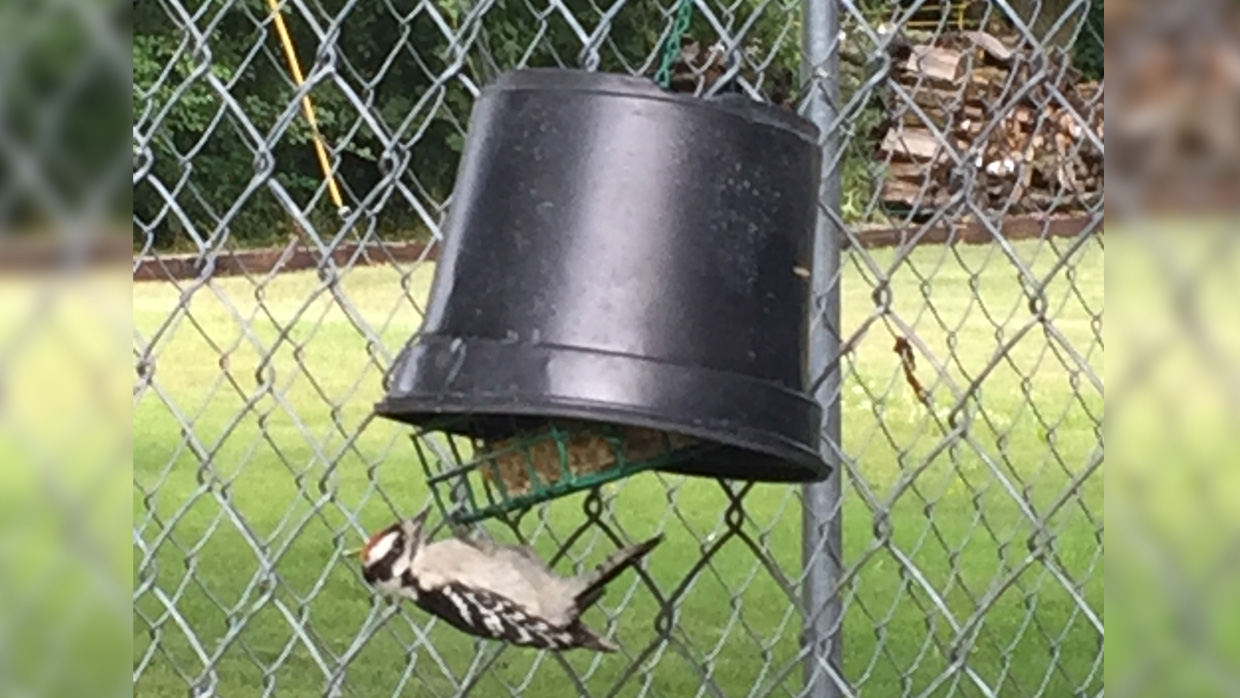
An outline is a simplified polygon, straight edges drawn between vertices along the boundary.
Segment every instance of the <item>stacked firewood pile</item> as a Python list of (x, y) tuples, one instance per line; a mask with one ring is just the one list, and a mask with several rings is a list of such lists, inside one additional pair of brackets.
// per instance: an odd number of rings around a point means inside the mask
[(1129, 202), (1137, 202), (1146, 210), (1234, 211), (1240, 196), (1240, 47), (1226, 27), (1240, 28), (1240, 3), (1204, 3), (1191, 13), (1176, 14), (1175, 3), (1151, 7), (1160, 13), (1151, 14), (1145, 6), (1132, 2), (1109, 3), (1107, 7), (1107, 30), (1114, 38), (1107, 50), (1126, 57), (1119, 75), (1125, 88), (1113, 94), (1112, 153), (1109, 163), (1112, 174), (1112, 189)]
[(987, 33), (975, 31), (946, 35), (921, 43), (893, 41), (894, 79), (908, 96), (893, 89), (886, 105), (886, 116), (877, 156), (887, 167), (880, 197), (887, 208), (928, 213), (949, 203), (963, 191), (982, 209), (1014, 213), (1050, 210), (1065, 211), (1090, 207), (1103, 195), (1103, 102), (1100, 84), (1083, 82), (1064, 55), (1035, 54), (1011, 48), (1012, 44)]

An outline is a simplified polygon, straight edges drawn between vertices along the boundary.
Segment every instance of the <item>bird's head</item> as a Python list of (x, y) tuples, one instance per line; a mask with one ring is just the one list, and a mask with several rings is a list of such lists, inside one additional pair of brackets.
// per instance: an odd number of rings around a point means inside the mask
[(426, 543), (425, 524), (430, 508), (428, 507), (414, 517), (400, 521), (373, 534), (360, 552), (364, 580), (377, 590), (388, 594), (408, 596), (417, 595), (410, 581), (410, 570), (415, 555), (420, 547)]

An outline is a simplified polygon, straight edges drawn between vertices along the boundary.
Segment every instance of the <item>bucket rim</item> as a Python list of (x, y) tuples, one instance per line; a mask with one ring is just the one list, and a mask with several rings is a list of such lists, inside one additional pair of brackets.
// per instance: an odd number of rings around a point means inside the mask
[(421, 432), (454, 431), (447, 424), (462, 418), (478, 417), (487, 418), (530, 417), (549, 420), (572, 420), (625, 427), (643, 428), (687, 436), (718, 446), (739, 449), (784, 463), (783, 477), (772, 477), (768, 470), (766, 478), (756, 477), (752, 481), (773, 482), (817, 482), (831, 473), (831, 465), (823, 459), (822, 454), (808, 445), (782, 435), (737, 425), (725, 430), (714, 424), (695, 424), (668, 417), (656, 417), (614, 405), (555, 397), (538, 404), (512, 402), (505, 405), (484, 405), (466, 396), (424, 395), (387, 396), (373, 406), (376, 416), (416, 427)]
[(738, 117), (750, 122), (789, 132), (817, 146), (821, 133), (815, 124), (792, 110), (733, 94), (721, 94), (705, 97), (667, 91), (647, 77), (574, 68), (543, 68), (513, 69), (500, 74), (483, 88), (480, 99), (499, 92), (546, 91), (559, 90), (648, 99), (668, 102), (693, 108), (704, 108)]

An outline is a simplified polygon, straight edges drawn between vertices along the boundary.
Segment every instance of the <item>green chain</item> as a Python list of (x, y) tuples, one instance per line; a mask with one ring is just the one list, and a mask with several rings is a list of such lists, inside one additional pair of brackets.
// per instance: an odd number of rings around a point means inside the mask
[(670, 87), (672, 75), (672, 68), (679, 56), (681, 49), (681, 42), (691, 23), (694, 0), (679, 0), (675, 22), (662, 50), (662, 63), (655, 76), (655, 81), (665, 89)]

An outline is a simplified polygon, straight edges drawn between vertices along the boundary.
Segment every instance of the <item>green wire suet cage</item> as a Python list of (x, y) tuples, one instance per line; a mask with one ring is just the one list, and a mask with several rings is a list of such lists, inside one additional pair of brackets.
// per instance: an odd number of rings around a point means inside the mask
[[(416, 452), (439, 508), (456, 523), (467, 523), (520, 510), (571, 493), (600, 486), (647, 470), (668, 467), (697, 451), (709, 449), (709, 445), (687, 436), (650, 429), (576, 420), (555, 420), (540, 427), (512, 425), (511, 436), (503, 438), (435, 437), (450, 433), (439, 429), (413, 437)], [(467, 427), (458, 431), (474, 431)]]

